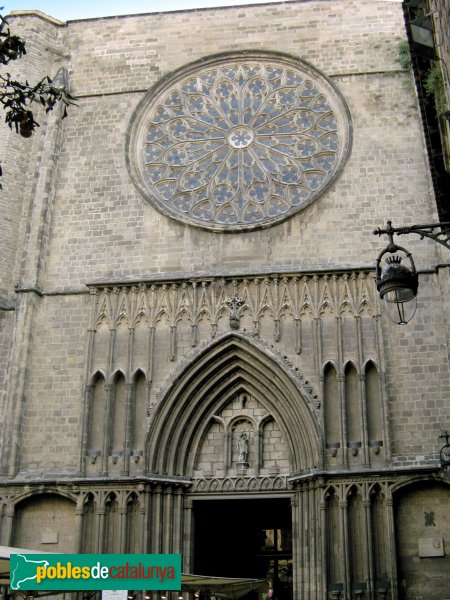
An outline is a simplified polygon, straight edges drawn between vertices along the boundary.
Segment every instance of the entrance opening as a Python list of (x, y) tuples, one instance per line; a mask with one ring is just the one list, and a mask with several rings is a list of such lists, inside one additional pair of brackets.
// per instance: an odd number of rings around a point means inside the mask
[[(272, 582), (274, 591), (273, 597), (279, 600), (292, 600), (292, 529), (291, 508), (289, 499), (283, 499), (219, 500), (203, 500), (194, 502), (194, 573), (201, 575), (250, 578), (267, 578)], [(246, 600), (257, 598), (257, 594), (247, 594)]]

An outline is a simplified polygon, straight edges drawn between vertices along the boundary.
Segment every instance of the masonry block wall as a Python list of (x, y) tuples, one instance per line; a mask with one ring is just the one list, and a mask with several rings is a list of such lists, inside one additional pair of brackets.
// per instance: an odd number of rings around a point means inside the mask
[[(23, 240), (16, 226), (15, 273), (22, 263), (21, 288), (34, 285), (38, 277), (46, 294), (39, 304), (35, 336), (62, 327), (57, 312), (70, 313), (76, 304), (80, 321), (58, 338), (41, 359), (33, 361), (32, 393), (29, 402), (40, 397), (49, 375), (58, 379), (68, 369), (83, 363), (88, 312), (79, 308), (86, 300), (70, 291), (85, 292), (85, 283), (97, 279), (143, 278), (163, 274), (217, 271), (230, 272), (280, 268), (299, 270), (332, 267), (370, 266), (381, 244), (370, 233), (388, 217), (395, 222), (426, 221), (434, 219), (416, 102), (405, 75), (398, 70), (398, 44), (404, 36), (401, 12), (396, 4), (356, 2), (349, 6), (340, 3), (302, 2), (266, 6), (179, 12), (58, 24), (40, 16), (23, 14), (12, 19), (12, 25), (27, 38), (31, 50), (23, 61), (32, 74), (65, 66), (70, 70), (70, 88), (80, 104), (62, 124), (52, 125), (56, 115), (49, 115), (31, 144), (46, 144), (42, 135), (51, 127), (62, 128), (53, 141), (59, 147), (52, 164), (38, 165), (36, 173), (28, 168), (26, 182), (36, 177), (50, 181), (14, 197), (15, 203), (35, 206), (29, 218), (26, 255), (22, 256)], [(353, 123), (353, 148), (347, 166), (331, 190), (297, 216), (266, 230), (237, 235), (212, 234), (168, 220), (143, 200), (131, 182), (125, 165), (125, 142), (130, 119), (139, 99), (158, 79), (193, 59), (235, 49), (261, 48), (285, 52), (304, 58), (332, 78), (348, 102)], [(393, 345), (392, 359), (409, 361), (404, 376), (409, 376), (413, 367), (404, 352), (397, 352), (397, 344), (412, 344), (411, 354), (418, 352), (415, 338), (399, 341), (396, 332), (389, 332), (389, 346)], [(394, 372), (393, 395), (401, 394), (393, 413), (394, 425), (402, 420), (401, 395), (410, 398), (410, 388)], [(76, 420), (80, 380), (71, 375), (65, 395), (73, 398), (66, 407)], [(448, 388), (446, 358), (441, 367), (421, 353), (419, 370), (436, 369), (444, 373), (440, 393)], [(46, 37), (26, 35), (36, 27), (46, 35), (51, 31), (57, 47), (70, 58), (52, 54)], [(10, 135), (11, 141), (38, 161), (46, 159), (27, 142)], [(427, 266), (436, 262), (432, 245), (420, 245), (420, 262)], [(412, 443), (409, 427), (404, 439), (399, 425), (397, 445), (400, 454)], [(444, 347), (447, 338), (434, 337), (442, 329), (429, 327), (430, 344)], [(41, 240), (37, 232), (40, 218), (47, 218), (45, 239)], [(66, 462), (76, 449), (76, 435), (65, 437), (66, 445), (72, 439), (71, 453), (63, 453)], [(4, 275), (12, 298), (13, 267)], [(437, 426), (430, 429), (427, 453), (431, 453)], [(54, 403), (59, 405), (59, 390), (56, 386)], [(65, 344), (75, 356), (65, 357)], [(17, 205), (13, 211), (17, 221)]]
[[(0, 403), (3, 483), (61, 478), (147, 476), (151, 462), (151, 433), (158, 423), (170, 422), (168, 403), (177, 381), (186, 380), (189, 366), (205, 359), (209, 350), (218, 362), (228, 343), (238, 352), (260, 350), (297, 382), (309, 416), (317, 425), (307, 442), (318, 447), (304, 461), (290, 450), (288, 431), (267, 416), (250, 392), (252, 410), (239, 408), (241, 390), (230, 393), (222, 412), (215, 411), (185, 468), (193, 478), (223, 477), (228, 468), (237, 473), (236, 439), (247, 420), (264, 441), (249, 448), (252, 463), (259, 456), (261, 472), (290, 476), (294, 464), (309, 472), (319, 468), (328, 472), (435, 468), (439, 447), (438, 434), (447, 424), (449, 387), (447, 309), (448, 270), (435, 267), (446, 259), (435, 245), (414, 238), (404, 243), (414, 254), (420, 274), (420, 298), (416, 318), (406, 329), (392, 327), (379, 304), (373, 279), (374, 262), (384, 243), (371, 232), (390, 218), (395, 225), (437, 221), (418, 106), (411, 79), (398, 67), (399, 43), (406, 38), (401, 3), (376, 0), (299, 0), (272, 4), (124, 16), (61, 23), (39, 13), (14, 13), (10, 26), (27, 40), (28, 54), (20, 61), (21, 73), (34, 82), (42, 74), (68, 69), (70, 92), (78, 101), (62, 122), (57, 112), (39, 115), (41, 126), (31, 140), (24, 140), (3, 128), (1, 146), (4, 172), (0, 225), (0, 328)], [(261, 51), (286, 54), (307, 61), (332, 81), (347, 103), (351, 120), (351, 152), (341, 172), (321, 196), (298, 213), (275, 226), (234, 233), (213, 232), (166, 217), (142, 196), (129, 175), (126, 153), (132, 119), (140, 101), (155, 84), (190, 62), (230, 52)], [(108, 398), (110, 408), (104, 432), (117, 415), (128, 419), (122, 447), (107, 457), (109, 441), (93, 440), (88, 418), (97, 398)], [(233, 342), (227, 300), (237, 294), (245, 300)], [(113, 409), (131, 405), (138, 386), (143, 414), (134, 417), (130, 408)], [(230, 432), (230, 455), (221, 456), (220, 438)], [(133, 447), (133, 428), (139, 420), (139, 447)], [(258, 476), (253, 467), (245, 474)]]

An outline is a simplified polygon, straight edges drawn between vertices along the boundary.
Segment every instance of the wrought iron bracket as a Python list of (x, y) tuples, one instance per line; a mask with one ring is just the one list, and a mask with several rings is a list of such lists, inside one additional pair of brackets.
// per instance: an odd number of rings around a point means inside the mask
[(450, 222), (446, 222), (416, 225), (394, 228), (391, 221), (387, 221), (386, 229), (379, 228), (374, 230), (372, 234), (381, 236), (385, 234), (389, 236), (389, 246), (394, 249), (391, 251), (396, 251), (396, 246), (393, 241), (393, 235), (404, 235), (415, 234), (419, 235), (422, 240), (425, 237), (429, 238), (450, 250)]

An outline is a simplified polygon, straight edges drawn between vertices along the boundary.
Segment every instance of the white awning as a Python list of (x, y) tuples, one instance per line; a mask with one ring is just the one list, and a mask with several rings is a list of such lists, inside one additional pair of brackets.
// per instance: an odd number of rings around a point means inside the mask
[(240, 598), (251, 591), (255, 591), (263, 593), (268, 591), (269, 585), (269, 581), (264, 579), (255, 579), (233, 578), (205, 576), (192, 574), (182, 574), (182, 590), (191, 592), (204, 591), (215, 592), (221, 598), (232, 599), (236, 599)]
[[(251, 591), (267, 592), (269, 580), (261, 579), (231, 578), (207, 576), (191, 574), (182, 574), (182, 590), (191, 592), (204, 591), (214, 592), (221, 598), (234, 600), (240, 598)], [(45, 554), (45, 552), (13, 547), (0, 546), (0, 584), (9, 585), (10, 581), (10, 558), (11, 554)]]

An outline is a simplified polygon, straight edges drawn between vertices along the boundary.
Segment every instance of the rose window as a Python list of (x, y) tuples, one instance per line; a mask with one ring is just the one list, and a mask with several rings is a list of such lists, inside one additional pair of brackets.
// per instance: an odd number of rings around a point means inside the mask
[(189, 224), (219, 231), (242, 231), (275, 224), (298, 212), (312, 202), (334, 181), (349, 153), (351, 138), (350, 117), (342, 96), (328, 79), (305, 62), (279, 55), (246, 53), (201, 61), (180, 70), (151, 90), (141, 103), (135, 115), (128, 150), (130, 172), (136, 184), (147, 199), (166, 215)]

